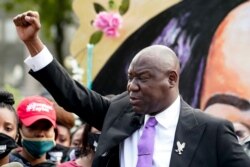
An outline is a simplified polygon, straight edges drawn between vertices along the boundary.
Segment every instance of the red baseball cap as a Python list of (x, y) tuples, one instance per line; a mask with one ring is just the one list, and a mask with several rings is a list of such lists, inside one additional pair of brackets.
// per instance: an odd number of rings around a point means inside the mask
[(20, 120), (25, 126), (29, 126), (33, 124), (35, 122), (41, 119), (45, 119), (50, 121), (55, 128), (56, 126), (56, 113), (52, 102), (45, 98), (40, 96), (31, 96), (26, 98), (20, 102), (17, 108), (17, 113)]

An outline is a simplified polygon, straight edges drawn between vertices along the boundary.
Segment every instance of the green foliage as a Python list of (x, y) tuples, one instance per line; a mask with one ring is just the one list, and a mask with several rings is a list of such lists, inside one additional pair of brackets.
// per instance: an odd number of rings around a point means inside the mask
[(64, 25), (69, 24), (73, 24), (74, 22), (72, 8), (72, 0), (21, 0), (1, 0), (0, 2), (0, 6), (8, 12), (16, 13), (16, 14), (24, 12), (30, 10), (34, 10), (39, 12), (43, 28), (43, 32), (46, 36), (48, 39), (53, 38), (51, 29), (57, 24), (61, 24)]
[(95, 12), (98, 13), (102, 11), (106, 11), (106, 10), (102, 5), (98, 3), (94, 3), (93, 5), (94, 5)]
[(109, 0), (108, 5), (109, 3), (109, 7), (111, 10), (116, 8), (116, 4), (115, 4), (114, 0)]
[(103, 32), (101, 31), (97, 31), (93, 33), (90, 38), (89, 42), (90, 44), (94, 44), (94, 45), (98, 43), (101, 39), (103, 35)]
[(23, 12), (27, 10), (37, 10), (37, 5), (34, 5), (34, 1), (32, 0), (28, 1), (22, 0), (1, 0), (0, 3), (0, 7), (4, 9), (8, 12), (13, 12), (13, 11), (18, 13)]
[(122, 0), (122, 2), (119, 8), (119, 12), (122, 16), (123, 15), (127, 12), (129, 8), (130, 0)]

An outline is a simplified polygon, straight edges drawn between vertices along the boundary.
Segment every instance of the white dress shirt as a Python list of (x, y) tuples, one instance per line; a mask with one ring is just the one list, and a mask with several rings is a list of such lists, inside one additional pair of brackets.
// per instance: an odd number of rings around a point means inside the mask
[(34, 57), (29, 56), (29, 57), (24, 60), (25, 64), (31, 69), (35, 72), (43, 68), (48, 65), (48, 64), (52, 62), (53, 58), (53, 57), (45, 45), (44, 47), (41, 52), (40, 52)]
[[(156, 115), (155, 117), (158, 123), (155, 128), (156, 128), (155, 140), (154, 149), (153, 162), (153, 166), (151, 167), (169, 167), (172, 150), (174, 142), (175, 134), (176, 129), (179, 117), (180, 109), (180, 96), (177, 97), (177, 98), (171, 106), (166, 109), (162, 112)], [(141, 134), (142, 134), (143, 126), (138, 130), (136, 131), (121, 144), (120, 145), (120, 166), (123, 167), (136, 167), (137, 159), (137, 153), (138, 153), (137, 149), (137, 145)], [(145, 115), (144, 126), (149, 117), (149, 115)]]

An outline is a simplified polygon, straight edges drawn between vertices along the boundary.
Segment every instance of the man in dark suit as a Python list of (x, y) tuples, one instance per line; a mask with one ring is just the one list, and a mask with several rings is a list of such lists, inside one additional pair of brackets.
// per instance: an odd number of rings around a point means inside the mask
[(137, 146), (139, 140), (142, 133), (145, 122), (151, 117), (155, 118), (157, 122), (155, 129), (155, 136), (151, 136), (155, 141), (154, 146), (153, 159), (149, 166), (158, 167), (162, 166), (179, 167), (246, 167), (250, 166), (250, 160), (239, 144), (236, 137), (231, 123), (225, 120), (217, 119), (209, 116), (191, 107), (183, 101), (179, 94), (179, 62), (174, 52), (165, 46), (156, 45), (148, 47), (139, 52), (134, 58), (131, 63), (128, 70), (128, 78), (127, 91), (114, 97), (110, 100), (93, 91), (87, 89), (76, 81), (72, 80), (67, 73), (52, 56), (37, 35), (41, 26), (38, 13), (29, 11), (15, 17), (14, 21), (20, 38), (24, 43), (32, 56), (25, 60), (26, 64), (32, 67), (30, 73), (50, 92), (59, 105), (65, 108), (65, 110), (72, 111), (91, 125), (102, 131), (93, 163), (95, 167), (101, 166), (110, 167), (132, 167), (136, 165), (138, 159), (137, 155), (138, 151)]

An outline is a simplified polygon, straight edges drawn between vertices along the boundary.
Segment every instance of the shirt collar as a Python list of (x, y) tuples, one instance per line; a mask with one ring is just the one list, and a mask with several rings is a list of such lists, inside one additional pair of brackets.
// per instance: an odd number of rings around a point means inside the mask
[[(178, 96), (174, 102), (167, 108), (162, 112), (156, 115), (155, 117), (158, 123), (159, 124), (163, 126), (165, 128), (169, 128), (173, 126), (177, 126), (179, 116), (180, 112), (180, 96)], [(147, 114), (145, 117), (144, 126), (146, 122), (149, 119), (150, 115)]]

